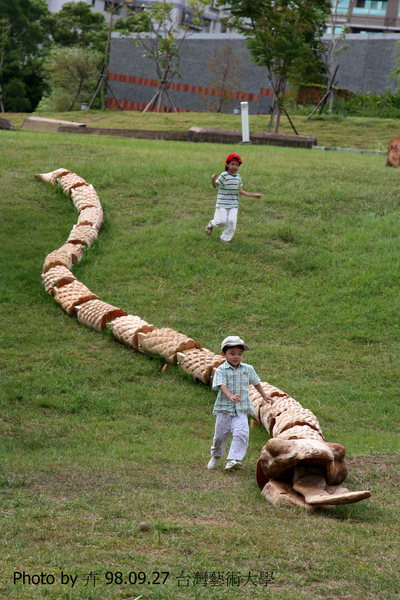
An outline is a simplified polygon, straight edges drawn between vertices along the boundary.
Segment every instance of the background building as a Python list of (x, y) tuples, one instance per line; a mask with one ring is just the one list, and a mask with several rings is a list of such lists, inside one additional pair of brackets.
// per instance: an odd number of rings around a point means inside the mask
[(339, 29), (347, 22), (350, 32), (355, 34), (360, 33), (364, 34), (369, 33), (400, 32), (399, 0), (334, 0), (332, 4), (334, 16), (334, 21)]
[[(182, 24), (188, 25), (194, 29), (207, 33), (220, 33), (226, 31), (220, 20), (224, 14), (223, 9), (216, 7), (216, 0), (212, 0), (206, 7), (203, 16), (204, 20), (204, 24), (202, 28), (195, 27), (192, 23), (192, 12), (186, 5), (185, 0), (176, 0), (172, 2), (174, 7), (172, 15), (175, 21), (175, 26), (178, 30)], [(93, 8), (93, 11), (102, 13), (108, 21), (110, 8), (116, 11), (119, 16), (123, 16), (126, 11), (123, 6), (124, 3), (119, 0), (83, 0)], [(124, 4), (136, 12), (142, 11), (144, 6), (152, 4), (155, 0), (133, 0)], [(80, 0), (47, 0), (48, 7), (51, 12), (58, 12), (67, 1), (76, 2)], [(122, 6), (119, 10), (117, 6)]]

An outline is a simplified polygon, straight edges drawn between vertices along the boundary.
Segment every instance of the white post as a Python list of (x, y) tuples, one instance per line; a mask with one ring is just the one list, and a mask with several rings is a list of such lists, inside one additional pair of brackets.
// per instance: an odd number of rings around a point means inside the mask
[(250, 143), (249, 132), (248, 108), (248, 102), (241, 102), (241, 107), (242, 129), (242, 144), (249, 143)]

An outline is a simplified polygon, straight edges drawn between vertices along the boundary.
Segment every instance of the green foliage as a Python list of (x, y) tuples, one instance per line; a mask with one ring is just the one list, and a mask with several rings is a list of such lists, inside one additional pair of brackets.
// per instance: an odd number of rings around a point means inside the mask
[(323, 63), (320, 59), (318, 54), (311, 45), (304, 45), (299, 51), (298, 55), (293, 62), (293, 67), (288, 77), (291, 92), (296, 94), (301, 86), (309, 84), (326, 85), (326, 75)]
[(45, 0), (16, 0), (12, 2), (5, 0), (0, 0), (0, 54), (3, 58), (3, 63), (0, 72), (0, 81), (4, 94), (3, 102), (6, 111), (19, 110), (34, 110), (42, 95), (45, 88), (45, 84), (42, 69), (42, 60), (45, 55), (50, 42), (51, 16)]
[[(347, 91), (342, 89), (343, 95), (339, 94), (341, 104), (347, 116), (371, 118), (394, 119), (400, 118), (400, 92), (387, 91), (383, 96), (375, 93), (362, 93), (352, 94), (348, 93), (347, 97), (343, 94)], [(298, 114), (309, 114), (313, 107), (306, 105), (298, 109)], [(333, 115), (341, 114), (340, 108), (336, 100), (333, 101)], [(329, 109), (326, 104), (322, 114), (326, 114)], [(321, 94), (325, 94), (326, 88), (321, 88)]]
[(4, 85), (3, 90), (6, 101), (6, 106), (8, 111), (13, 112), (29, 112), (30, 106), (30, 102), (27, 96), (27, 91), (25, 83), (20, 79), (13, 77)]
[(121, 17), (115, 20), (113, 27), (113, 29), (123, 35), (129, 35), (133, 33), (144, 32), (148, 32), (152, 31), (152, 23), (148, 11), (144, 10), (138, 13), (134, 12), (125, 17)]
[(227, 18), (228, 22), (236, 28), (242, 30), (249, 40), (248, 46), (254, 60), (259, 64), (267, 67), (269, 71), (286, 78), (298, 69), (297, 57), (304, 52), (304, 47), (312, 47), (313, 41), (317, 33), (324, 28), (326, 16), (330, 13), (331, 4), (326, 0), (318, 0), (311, 2), (307, 0), (297, 0), (293, 2), (286, 0), (258, 0), (250, 2), (246, 0), (234, 0), (230, 4), (230, 9), (231, 16)]
[[(382, 96), (375, 93), (358, 93), (352, 98), (341, 101), (347, 115), (370, 117), (393, 118), (400, 118), (400, 91), (394, 92), (389, 91)], [(340, 109), (335, 105), (335, 113)]]
[(92, 48), (104, 53), (106, 44), (108, 27), (102, 14), (93, 11), (91, 6), (82, 0), (78, 2), (68, 2), (63, 5), (60, 11), (53, 15), (52, 32), (52, 36), (53, 40), (56, 45), (65, 47), (76, 46), (86, 48)]
[[(249, 2), (249, 0), (233, 0), (229, 5), (230, 14), (225, 21), (235, 28), (241, 30), (248, 39), (248, 47), (253, 60), (258, 64), (266, 67), (276, 100), (272, 120), (277, 111), (277, 116), (274, 132), (278, 132), (282, 107), (281, 97), (285, 92), (288, 79), (298, 86), (301, 77), (308, 73), (314, 80), (321, 66), (317, 56), (313, 56), (313, 50), (317, 47), (318, 37), (324, 29), (326, 17), (331, 12), (331, 4), (329, 0), (257, 0)], [(224, 1), (220, 0), (219, 4), (223, 7)]]
[(94, 50), (77, 47), (55, 47), (50, 53), (45, 62), (44, 68), (51, 91), (49, 96), (44, 97), (38, 106), (38, 110), (66, 110), (70, 111), (77, 107), (83, 101), (88, 102), (88, 96), (95, 86), (100, 70), (102, 58), (102, 54)]

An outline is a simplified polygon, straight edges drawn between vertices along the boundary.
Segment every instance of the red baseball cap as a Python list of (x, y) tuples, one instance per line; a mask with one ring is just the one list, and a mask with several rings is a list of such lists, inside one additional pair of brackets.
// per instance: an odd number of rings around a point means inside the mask
[(242, 161), (239, 155), (234, 153), (230, 153), (226, 159), (226, 163), (228, 163), (233, 160), (235, 160), (239, 162), (239, 164), (242, 164)]

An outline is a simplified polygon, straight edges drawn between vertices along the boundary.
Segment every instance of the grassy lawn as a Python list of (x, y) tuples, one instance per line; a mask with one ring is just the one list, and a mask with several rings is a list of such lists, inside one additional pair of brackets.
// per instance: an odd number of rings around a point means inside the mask
[[(386, 119), (355, 117), (344, 118), (340, 115), (335, 115), (331, 117), (315, 115), (310, 121), (305, 115), (298, 115), (294, 112), (291, 117), (297, 131), (301, 135), (317, 137), (318, 145), (322, 146), (371, 150), (387, 151), (390, 140), (398, 135), (398, 121), (394, 119)], [(241, 130), (241, 116), (232, 114), (192, 113), (164, 114), (148, 113), (144, 114), (136, 111), (102, 111), (81, 111), (58, 113), (37, 113), (37, 116), (54, 118), (86, 123), (88, 127), (118, 128), (125, 129), (174, 130), (187, 131), (194, 126), (224, 129)], [(249, 120), (250, 132), (268, 132), (269, 119), (268, 115), (250, 115)], [(24, 119), (31, 115), (25, 114), (8, 114), (5, 115), (18, 129), (23, 123)], [(283, 115), (279, 132), (286, 134), (294, 134), (293, 130), (288, 120)]]
[[(209, 175), (223, 169), (227, 146), (15, 131), (0, 131), (0, 248), (1, 258), (0, 415), (1, 597), (17, 599), (156, 599), (391, 600), (400, 594), (398, 536), (400, 520), (399, 479), (399, 348), (400, 316), (399, 170), (385, 167), (385, 156), (333, 153), (258, 146), (241, 146), (243, 189), (264, 194), (261, 200), (242, 198), (237, 230), (231, 244), (221, 245), (216, 231), (208, 238), (203, 231), (213, 212), (216, 199)], [(256, 462), (269, 435), (262, 427), (252, 429), (243, 472), (206, 471), (215, 420), (211, 413), (216, 394), (171, 365), (164, 373), (162, 361), (135, 352), (116, 342), (108, 332), (99, 333), (83, 326), (44, 293), (40, 276), (46, 254), (63, 245), (78, 216), (70, 200), (59, 190), (34, 179), (34, 174), (66, 166), (93, 184), (100, 197), (106, 218), (98, 239), (73, 273), (103, 300), (139, 316), (158, 327), (169, 326), (196, 339), (216, 353), (224, 336), (239, 333), (252, 348), (247, 357), (263, 380), (280, 387), (317, 415), (327, 441), (341, 443), (347, 448), (350, 489), (372, 489), (370, 501), (313, 513), (267, 504), (255, 481)], [(147, 121), (138, 113), (98, 114), (98, 125), (118, 127), (116, 117), (128, 127), (187, 127), (197, 115), (150, 115)], [(385, 144), (397, 133), (385, 121), (381, 127), (363, 125), (362, 147), (371, 147), (372, 139)], [(331, 130), (348, 127), (357, 128), (356, 119), (326, 124)], [(356, 138), (342, 130), (339, 146)], [(147, 522), (150, 531), (139, 531), (141, 521)], [(232, 115), (222, 125), (231, 129)]]

